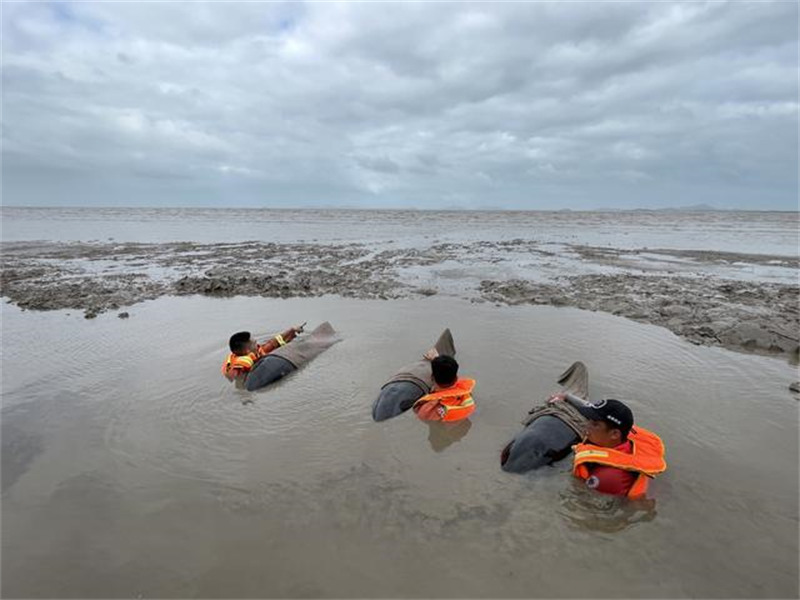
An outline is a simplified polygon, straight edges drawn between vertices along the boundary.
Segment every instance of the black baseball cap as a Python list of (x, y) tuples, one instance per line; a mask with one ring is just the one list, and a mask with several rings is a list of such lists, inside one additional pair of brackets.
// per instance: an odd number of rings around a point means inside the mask
[(580, 413), (592, 421), (603, 421), (608, 423), (613, 427), (621, 430), (625, 436), (630, 431), (634, 423), (633, 414), (629, 407), (620, 401), (613, 399), (604, 399), (593, 403), (587, 402), (581, 407), (577, 407)]

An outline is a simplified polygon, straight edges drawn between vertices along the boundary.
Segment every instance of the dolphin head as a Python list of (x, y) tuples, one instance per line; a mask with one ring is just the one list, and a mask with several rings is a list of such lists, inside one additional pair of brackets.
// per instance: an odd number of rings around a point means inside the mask
[(572, 429), (558, 418), (550, 415), (543, 415), (530, 423), (505, 446), (501, 453), (501, 467), (505, 472), (522, 473), (551, 464), (567, 456), (571, 451), (571, 447), (580, 440)]
[(372, 412), (373, 419), (377, 422), (389, 419), (397, 416), (410, 409), (418, 399), (424, 395), (424, 391), (414, 383), (407, 381), (395, 381), (384, 386), (381, 390), (379, 395), (373, 403)]

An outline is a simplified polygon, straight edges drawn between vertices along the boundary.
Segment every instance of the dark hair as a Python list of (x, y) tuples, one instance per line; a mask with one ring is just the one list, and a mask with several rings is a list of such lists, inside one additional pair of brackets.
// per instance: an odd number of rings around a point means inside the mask
[(440, 386), (448, 387), (456, 383), (459, 365), (453, 357), (445, 355), (439, 355), (431, 361), (433, 379)]
[(229, 345), (231, 350), (234, 354), (241, 355), (246, 354), (247, 345), (250, 340), (251, 336), (250, 332), (246, 331), (234, 333), (230, 338)]

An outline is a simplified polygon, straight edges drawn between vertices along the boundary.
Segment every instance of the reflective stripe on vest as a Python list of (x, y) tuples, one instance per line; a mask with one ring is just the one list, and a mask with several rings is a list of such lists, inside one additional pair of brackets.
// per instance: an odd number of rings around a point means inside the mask
[(275, 336), (275, 340), (277, 341), (280, 346), (285, 346), (287, 343), (282, 336), (282, 335), (279, 334)]
[(415, 406), (425, 402), (438, 402), (444, 410), (442, 417), (442, 421), (449, 422), (461, 420), (465, 419), (473, 413), (475, 409), (474, 399), (472, 398), (471, 393), (475, 385), (475, 380), (463, 378), (465, 379), (458, 379), (453, 386), (428, 394), (422, 397), (415, 402)]
[(634, 450), (629, 454), (609, 448), (604, 448), (584, 443), (573, 446), (574, 456), (573, 472), (575, 476), (585, 480), (589, 477), (589, 471), (588, 464), (604, 465), (638, 473), (640, 474), (627, 494), (629, 498), (642, 497), (646, 492), (649, 479), (665, 471), (667, 467), (664, 457), (665, 450), (662, 440), (654, 433), (640, 427), (634, 427), (627, 436)]
[(463, 420), (471, 415), (475, 409), (475, 405), (473, 397), (469, 396), (465, 399), (462, 399), (461, 403), (457, 405), (452, 405), (446, 400), (440, 400), (440, 404), (444, 409), (445, 411), (442, 417), (442, 421), (447, 422)]
[(237, 373), (234, 371), (245, 372), (250, 370), (253, 366), (257, 357), (252, 353), (242, 356), (230, 353), (222, 365), (222, 374), (229, 378), (234, 377)]

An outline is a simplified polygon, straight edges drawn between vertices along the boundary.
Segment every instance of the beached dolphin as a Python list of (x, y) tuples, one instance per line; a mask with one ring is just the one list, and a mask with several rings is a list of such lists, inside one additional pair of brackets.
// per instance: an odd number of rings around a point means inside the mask
[(325, 350), (341, 340), (329, 322), (323, 322), (306, 336), (300, 337), (285, 345), (272, 351), (256, 364), (245, 380), (245, 388), (249, 391), (255, 391), (273, 383), (306, 364)]
[[(512, 439), (501, 452), (501, 466), (504, 471), (517, 473), (521, 473), (550, 464), (565, 457), (571, 452), (572, 446), (580, 441), (581, 434), (588, 421), (567, 402), (560, 402), (554, 405), (543, 404), (532, 409), (524, 422), (525, 428)], [(588, 399), (588, 371), (583, 363), (575, 362), (557, 379), (563, 391), (583, 399)]]
[[(379, 395), (374, 402), (372, 408), (372, 416), (375, 421), (382, 421), (397, 416), (410, 409), (417, 400), (432, 391), (433, 385), (431, 366), (430, 361), (420, 358), (419, 360), (401, 369), (386, 383), (382, 387)], [(455, 356), (456, 352), (451, 332), (446, 328), (434, 345), (440, 355)]]

